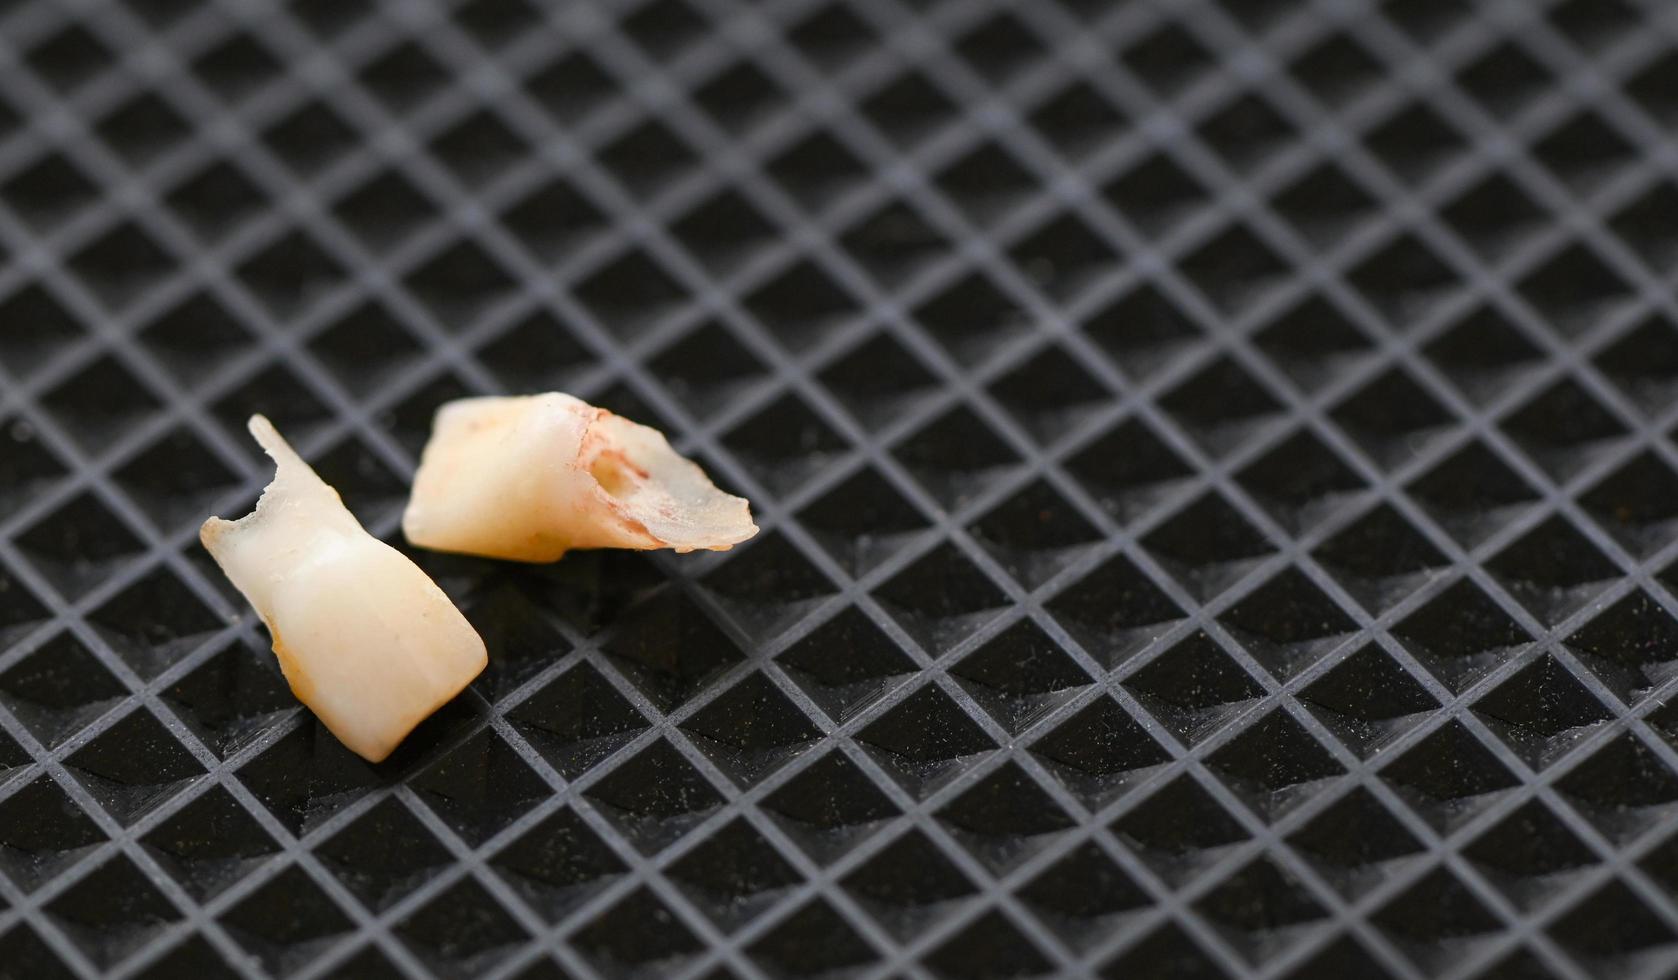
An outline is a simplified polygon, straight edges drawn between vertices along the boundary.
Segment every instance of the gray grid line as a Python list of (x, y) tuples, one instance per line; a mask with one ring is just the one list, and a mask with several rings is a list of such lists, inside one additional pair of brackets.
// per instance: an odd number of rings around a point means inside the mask
[[(1257, 832), (1251, 842), (1207, 869), (1183, 895), (1156, 881), (1154, 875), (1105, 829), (1066, 835), (1010, 871), (994, 898), (1013, 922), (1032, 934), (1032, 913), (1019, 906), (1006, 882), (1022, 882), (1090, 839), (1145, 887), (1159, 906), (1151, 915), (1078, 961), (1090, 964), (1128, 947), (1158, 921), (1178, 921), (1231, 972), (1246, 972), (1242, 959), (1187, 908), (1219, 883), (1217, 879), (1261, 853), (1279, 861), (1305, 883), (1339, 926), (1321, 928), (1264, 968), (1273, 975), (1300, 963), (1349, 928), (1399, 975), (1415, 975), (1376, 931), (1361, 924), (1358, 909), (1373, 909), (1439, 864), (1429, 863), (1418, 874), (1395, 878), (1351, 906), (1287, 848), (1278, 846), (1287, 829), (1300, 826), (1339, 790), (1324, 790), (1271, 826), (1254, 818), (1199, 760), (1247, 731), (1246, 725), (1279, 704), (1346, 768), (1339, 785), (1362, 784), (1368, 769), (1290, 698), (1371, 637), (1445, 704), (1432, 719), (1383, 749), (1380, 759), (1396, 758), (1444, 724), (1458, 717), (1485, 746), (1519, 773), (1523, 787), (1450, 834), (1449, 840), (1469, 840), (1529, 797), (1525, 785), (1609, 863), (1552, 898), (1548, 921), (1611, 875), (1625, 877), (1651, 909), (1671, 920), (1665, 899), (1630, 861), (1631, 853), (1606, 840), (1548, 788), (1621, 731), (1618, 723), (1601, 726), (1543, 772), (1532, 774), (1466, 707), (1538, 656), (1553, 655), (1601, 703), (1619, 702), (1557, 642), (1620, 596), (1641, 588), (1670, 613), (1673, 598), (1648, 569), (1666, 564), (1671, 545), (1640, 561), (1594, 531), (1594, 522), (1488, 420), (1525, 403), (1562, 373), (1560, 369), (1537, 372), (1505, 391), (1494, 406), (1470, 406), (1418, 351), (1420, 340), (1443, 335), (1455, 326), (1452, 306), (1415, 332), (1416, 343), (1388, 346), (1393, 354), (1368, 359), (1328, 389), (1303, 399), (1238, 330), (1139, 386), (1109, 368), (1103, 356), (1074, 330), (1056, 328), (1053, 337), (1030, 337), (998, 351), (978, 370), (963, 368), (902, 311), (976, 270), (1050, 323), (1074, 321), (999, 255), (1067, 205), (1089, 206), (1098, 234), (1125, 256), (1148, 248), (1122, 216), (1084, 189), (1133, 164), (1151, 145), (1133, 141), (1101, 163), (1081, 166), (1079, 178), (1053, 185), (1072, 196), (1064, 202), (1039, 196), (995, 228), (980, 233), (944, 197), (912, 172), (893, 167), (900, 154), (840, 101), (817, 97), (831, 114), (818, 117), (814, 129), (790, 110), (760, 127), (741, 163), (728, 137), (704, 119), (681, 114), (656, 85), (645, 85), (647, 103), (597, 118), (601, 121), (596, 149), (646, 119), (658, 119), (693, 143), (715, 167), (702, 178), (688, 178), (644, 207), (619, 191), (582, 148), (564, 162), (582, 172), (590, 195), (613, 202), (613, 209), (638, 215), (620, 240), (637, 244), (698, 294), (715, 281), (665, 232), (667, 221), (746, 176), (753, 164), (811, 131), (841, 133), (843, 143), (873, 160), (877, 169), (898, 175), (848, 197), (849, 210), (811, 219), (773, 187), (737, 187), (772, 220), (791, 230), (817, 268), (866, 300), (876, 316), (837, 333), (811, 354), (789, 357), (751, 315), (733, 303), (710, 301), (676, 316), (625, 346), (589, 312), (559, 293), (548, 295), (540, 305), (559, 308), (592, 346), (615, 356), (668, 349), (707, 315), (716, 315), (733, 340), (783, 378), (703, 423), (637, 364), (590, 378), (585, 393), (604, 392), (621, 383), (665, 417), (676, 419), (694, 447), (732, 484), (764, 490), (737, 460), (729, 442), (735, 426), (789, 393), (851, 447), (841, 462), (784, 499), (754, 491), (764, 502), (765, 523), (792, 544), (838, 590), (770, 640), (756, 640), (727, 609), (670, 562), (655, 563), (678, 579), (674, 585), (738, 642), (771, 654), (810, 635), (840, 609), (856, 605), (921, 667), (932, 671), (931, 685), (951, 696), (988, 738), (1004, 745), (1016, 740), (948, 680), (936, 677), (1022, 617), (1041, 625), (1074, 661), (1098, 680), (1106, 673), (1100, 662), (1077, 644), (1046, 608), (1050, 599), (1116, 554), (1130, 559), (1190, 615), (1129, 659), (1118, 672), (1126, 677), (1166, 653), (1177, 640), (1205, 627), (1268, 693), (1261, 705), (1225, 722), (1221, 731), (1189, 749), (1154, 724), (1121, 683), (1123, 678), (1109, 677), (1035, 721), (1029, 732), (1048, 732), (1095, 699), (1110, 694), (1169, 747), (1174, 762), (1144, 786), (1161, 786), (1172, 773), (1201, 770), (1202, 784), (1248, 829)], [(621, 842), (614, 845), (634, 870), (583, 909), (551, 929), (489, 872), (468, 871), (535, 934), (560, 936), (644, 883), (706, 940), (714, 953), (701, 957), (687, 972), (698, 975), (721, 957), (734, 971), (755, 976), (758, 968), (736, 951), (773, 930), (805, 895), (822, 896), (877, 946), (898, 950), (878, 968), (917, 971), (919, 957), (997, 905), (976, 899), (905, 949), (873, 924), (873, 919), (834, 885), (842, 870), (857, 867), (882, 847), (889, 834), (875, 835), (839, 862), (823, 870), (802, 857), (801, 852), (754, 803), (794, 777), (824, 753), (809, 751), (748, 792), (734, 792), (732, 781), (681, 733), (684, 719), (721, 697), (755, 668), (749, 660), (670, 713), (659, 710), (598, 653), (606, 637), (587, 637), (567, 627), (561, 628), (576, 657), (566, 656), (499, 700), (504, 707), (544, 688), (573, 663), (590, 662), (644, 716), (655, 721), (650, 729), (578, 780), (572, 802), (583, 813), (592, 812), (580, 790), (659, 739), (665, 739), (728, 800), (719, 810), (651, 862)], [(339, 444), (346, 433), (361, 445), (369, 444), (386, 465), (406, 473), (412, 460), (375, 422), (382, 408), (398, 403), (442, 375), (458, 378), (475, 390), (493, 390), (499, 382), (461, 352), (480, 349), (520, 321), (527, 302), (522, 298), (480, 315), (466, 331), (445, 334), (393, 285), (395, 274), (378, 277), (321, 304), (298, 332), (271, 322), (241, 284), (220, 272), (193, 269), (193, 276), (210, 278), (245, 321), (260, 324), (269, 351), (302, 369), (304, 384), (342, 417), (354, 421), (330, 424), (308, 445), (317, 450)], [(1458, 580), (1454, 575), (1434, 581), (1378, 617), (1369, 617), (1308, 552), (1365, 512), (1371, 499), (1392, 506), (1539, 641), (1458, 695), (1434, 681), (1382, 625), (1395, 623)], [(1427, 472), (1465, 442), (1461, 436), (1431, 446), (1393, 475), (1338, 432), (1322, 408), (1352, 393), (1395, 363), (1422, 377), (1431, 395), (1468, 422), (1474, 444), (1487, 445), (1503, 464), (1544, 490), (1543, 506), (1467, 550), (1399, 489), (1407, 475)], [(1210, 488), (1282, 549), (1225, 588), (1217, 598), (1196, 600), (1167, 574), (1138, 541), (1177, 512), (1177, 504), (1157, 506), (1141, 519), (1120, 524), (1104, 511), (1065, 467), (1065, 460), (1125, 419), (1141, 419), (1204, 475), (1189, 484), (1195, 493)], [(1280, 425), (1227, 458), (1210, 457), (1155, 400), (1217, 358), (1226, 355), (1349, 465), (1370, 488), (1303, 533), (1295, 534), (1278, 524), (1233, 475), (1299, 429)], [(736, 813), (742, 814), (804, 873), (810, 883), (781, 906), (725, 940), (660, 872)], [(1478, 569), (1476, 564), (1555, 514), (1593, 540), (1623, 572), (1628, 581), (1605, 591), (1593, 605), (1550, 627), (1538, 623), (1494, 577)], [(1297, 568), (1359, 624), (1356, 632), (1306, 670), (1277, 684), (1220, 623), (1219, 616), (1285, 568)], [(943, 543), (954, 542), (962, 559), (982, 571), (1020, 611), (997, 617), (945, 652), (923, 651), (870, 593)], [(972, 520), (1040, 477), (1110, 542), (1087, 552), (1035, 588), (1018, 583), (967, 529)], [(885, 562), (854, 578), (790, 516), (858, 471), (880, 473), (892, 491), (929, 517), (929, 528)], [(884, 441), (893, 446), (955, 406), (975, 413), (1025, 464), (949, 515), (893, 457), (876, 448)], [(850, 420), (847, 410), (812, 378), (841, 360), (857, 341), (881, 328), (946, 382), (948, 393), (926, 401), (882, 436)], [(1063, 344), (1081, 355), (1080, 359), (1118, 401), (1060, 436), (1055, 446), (1041, 447), (988, 390), (991, 383), (1032, 352)], [(421, 359), (371, 399), (343, 389), (298, 342), (330, 330), (337, 316), (371, 294), (384, 298), (399, 310), (398, 323), (425, 345)], [(885, 293), (833, 242), (849, 223), (842, 215), (866, 214), (876, 203), (907, 198), (935, 225), (977, 245), (931, 265), (907, 288)], [(968, 877), (985, 882), (989, 873), (929, 815), (957, 794), (1011, 759), (1028, 772), (1040, 789), (1071, 815), (1087, 810), (1027, 751), (1004, 751), (920, 800), (902, 790), (865, 751), (846, 753)], [(135, 372), (166, 401), (168, 414), (100, 453), (106, 470), (138, 456), (176, 415), (187, 417), (192, 431), (229, 460), (238, 456), (218, 426), (201, 421), (193, 410), (202, 400), (171, 391), (170, 379), (148, 354), (120, 332), (108, 338), (109, 348), (85, 343), (76, 354), (60, 359), (47, 379), (29, 384), (47, 391), (108, 349), (114, 350), (125, 370)], [(935, 39), (979, 20), (991, 8), (977, 4), (945, 4), (922, 29), (916, 16), (889, 2), (870, 3), (863, 9), (878, 27), (904, 28), (897, 55), (914, 61), (937, 86), (960, 94), (957, 102), (984, 107), (992, 97)], [(1555, 234), (1544, 236), (1506, 260), (1494, 279), (1424, 207), (1407, 215), (1436, 254), (1444, 254), (1467, 281), (1485, 281), (1499, 306), (1530, 341), (1558, 358), (1568, 353), (1540, 327), (1522, 297), (1508, 294), (1500, 283), (1519, 278), (1521, 269), (1539, 268), (1575, 238)], [(18, 514), (8, 524), (23, 529), (85, 488), (132, 527), (150, 549), (177, 551), (186, 540), (180, 533), (159, 537), (150, 528), (139, 507), (109, 478), (97, 473), (81, 482), (91, 464), (29, 395), (14, 396), (16, 410), (79, 472), (45, 501)], [(1055, 172), (1054, 152), (1016, 125), (985, 121), (976, 136), (948, 132), (909, 153), (921, 173), (956, 160), (987, 138), (1000, 141), (1029, 167)], [(447, 222), (411, 237), (389, 268), (417, 270), (473, 229), (499, 265), (520, 270), (520, 277), (541, 272), (522, 255), (522, 247), (492, 225)], [(1226, 96), (1255, 79), (1204, 79), (1174, 109), (1154, 109), (1152, 96), (1122, 71), (1102, 71), (1096, 80), (1121, 105), (1145, 107), (1155, 120), (1182, 111), (1188, 118), (1206, 118)], [(334, 220), (310, 210), (291, 219), (261, 218), (261, 229), (243, 232), (235, 256), (255, 254), (295, 223), (307, 228), (333, 254), (356, 268), (381, 259), (362, 250)], [(846, 742), (911, 694), (914, 685), (901, 685), (862, 712), (833, 727), (824, 713), (777, 664), (761, 671), (821, 731)], [(1519, 914), (1473, 868), (1450, 855), (1448, 841), (1417, 819), (1377, 781), (1368, 783), (1385, 805), (1485, 902), (1505, 917)], [(467, 868), (509, 839), (561, 805), (550, 800), (505, 828), (480, 849), (464, 843), (425, 806), (408, 806)], [(1653, 433), (1639, 412), (1584, 358), (1568, 372), (1633, 433)], [(1589, 486), (1638, 454), (1652, 450), (1671, 466), (1671, 450), (1652, 434), (1625, 440), (1570, 477), (1568, 486)], [(1238, 193), (1218, 211), (1234, 205), (1263, 242), (1301, 266), (1311, 263), (1288, 230)], [(339, 191), (302, 189), (258, 144), (238, 150), (239, 169), (271, 180), (281, 196), (328, 199)], [(753, 51), (753, 59), (800, 90), (824, 93), (815, 68), (787, 48)], [(1224, 322), (1169, 265), (1144, 266), (1146, 281), (1158, 283), (1203, 324)], [(391, 162), (369, 154), (355, 154), (308, 182), (314, 187), (345, 189)], [(480, 56), (476, 44), (446, 25), (424, 41), (446, 64), (468, 70)], [(1591, 254), (1614, 256), (1613, 269), (1635, 280), (1649, 281), (1640, 264), (1595, 226), (1568, 224), (1590, 244)], [(1318, 161), (1316, 155), (1292, 152), (1268, 167), (1250, 186), (1265, 198)], [(389, 937), (381, 926), (427, 904), (461, 877), (447, 872), (369, 922), (378, 937)], [(1384, 341), (1384, 328), (1359, 298), (1333, 279), (1310, 283), (1353, 314), (1352, 323)], [(648, 63), (626, 41), (602, 36), (597, 55), (617, 76), (647, 75)], [(561, 281), (575, 281), (611, 265), (622, 246), (616, 233), (563, 268)], [(1477, 171), (1507, 165), (1509, 160), (1475, 154), (1475, 169), (1457, 168), (1431, 182), (1425, 199), (1440, 200), (1469, 185)], [(551, 787), (565, 784), (520, 734), (493, 712), (489, 724)], [(427, 191), (449, 199), (463, 189), (428, 160), (398, 160), (398, 167)], [(667, 68), (676, 77), (726, 67), (727, 49), (708, 39)], [(1218, 48), (1240, 45), (1242, 35), (1208, 8), (1169, 20), (1218, 39)], [(520, 95), (508, 99), (500, 108), (508, 123), (565, 142), (537, 108)], [(1319, 31), (1297, 17), (1269, 35), (1263, 48), (1300, 49), (1337, 27), (1326, 23)], [(730, 293), (745, 294), (753, 282), (771, 282), (791, 264), (782, 258), (761, 257), (730, 276)], [(1646, 286), (1644, 300), (1598, 330), (1586, 342), (1586, 350), (1602, 350), (1628, 333), (1652, 301)], [(217, 396), (246, 383), (269, 363), (264, 356), (250, 355), (211, 380), (206, 391)], [(435, 134), (471, 112), (472, 98), (433, 100), (420, 132)], [(1191, 137), (1175, 146), (1191, 172), (1229, 183), (1215, 155)], [(181, 255), (194, 249), (193, 239), (168, 219), (137, 216), (141, 229)], [(1187, 255), (1229, 227), (1206, 219), (1181, 228), (1166, 253)], [(503, 177), (488, 199), (512, 202), (542, 181), (542, 168), (529, 166)], [(1525, 190), (1575, 209), (1552, 178), (1521, 158), (1517, 173)], [(1591, 209), (1599, 216), (1634, 198), (1659, 170), (1620, 180)], [(0, 541), (0, 559), (47, 600), (55, 613), (69, 615), (12, 547)], [(1351, 168), (1358, 183), (1380, 188), (1379, 198), (1409, 197), (1352, 149)], [(1671, 766), (1671, 750), (1640, 721), (1660, 700), (1650, 691), (1630, 714), (1617, 713), (1645, 734), (1644, 742)], [(1349, 236), (1329, 265), (1348, 268), (1386, 243), (1364, 234)], [(1040, 63), (1003, 89), (1038, 97), (1061, 76)], [(177, 555), (163, 563), (212, 607), (223, 606), (197, 570)], [(141, 323), (186, 293), (194, 279), (177, 279), (167, 290), (158, 290), (131, 320)], [(1299, 102), (1285, 76), (1264, 91), (1285, 113), (1310, 119), (1309, 102)], [(1303, 292), (1297, 282), (1272, 296), (1242, 323), (1261, 326)], [(400, 127), (369, 100), (350, 99), (356, 120), (384, 132)], [(235, 778), (225, 781), (249, 810), (279, 841), (289, 837)], [(102, 663), (141, 691), (161, 691), (164, 678), (142, 684), (89, 633)], [(220, 651), (225, 630), (163, 676), (178, 679)], [(51, 753), (58, 758), (94, 740), (123, 712), (113, 711)], [(1568, 108), (1552, 97), (1548, 105), (1527, 112), (1519, 125), (1539, 133)], [(1135, 283), (1124, 277), (1080, 298), (1073, 309), (1093, 310)], [(1051, 10), (1021, 13), (1057, 41), (1074, 27)], [(235, 758), (249, 761), (295, 728), (298, 716), (244, 747)], [(110, 230), (85, 214), (62, 249), (72, 251)], [(198, 83), (191, 79), (167, 87), (166, 102), (182, 99), (196, 108), (208, 107)], [(1460, 47), (1450, 63), (1469, 63), (1488, 45), (1461, 29), (1450, 39)], [(278, 36), (283, 46), (305, 55), (315, 43), (284, 18)], [(1138, 37), (1159, 22), (1129, 14), (1111, 19), (1121, 37)], [(1384, 28), (1358, 28), (1378, 51), (1400, 51), (1405, 44)], [(1528, 926), (1518, 938), (1535, 940), (1558, 969), (1573, 969), (1551, 941)], [(380, 948), (410, 973), (424, 972), (396, 940), (380, 938)], [(715, 22), (750, 23), (752, 18), (731, 4), (705, 4)], [(72, 279), (54, 276), (95, 321), (100, 307)], [(174, 177), (198, 170), (196, 146), (190, 156), (172, 155), (162, 166)], [(217, 899), (219, 909), (255, 889), (267, 876), (258, 873)], [(221, 783), (222, 767), (236, 771), (233, 757), (221, 763), (206, 745), (194, 752)], [(382, 798), (382, 794), (352, 804), (326, 824), (336, 829)], [(1105, 807), (1103, 822), (1141, 802), (1142, 786)], [(313, 874), (352, 913), (360, 904), (341, 890), (333, 891), (331, 875), (310, 862)], [(312, 968), (316, 974), (358, 951), (353, 942), (342, 943)], [(1067, 969), (1079, 954), (1045, 935), (1047, 951)], [(1444, 98), (1448, 113), (1479, 124), (1478, 109), (1464, 108), (1462, 98)], [(524, 38), (508, 61), (516, 64), (520, 50), (535, 64), (544, 47), (536, 39)], [(318, 68), (316, 83), (324, 90), (338, 79), (326, 61), (298, 62)], [(185, 806), (185, 793), (143, 819), (144, 827)], [(15, 723), (9, 728), (36, 758), (48, 758), (27, 731)], [(272, 100), (274, 119), (287, 112), (306, 87)], [(85, 597), (77, 606), (93, 609), (115, 592), (120, 582)], [(1615, 62), (1633, 61), (1653, 44), (1619, 46)], [(135, 969), (163, 951), (173, 933), (130, 962)], [(95, 152), (95, 173), (117, 175), (124, 169)], [(1464, 962), (1463, 971), (1503, 954), (1509, 943)], [(345, 44), (376, 39), (375, 23), (365, 23)], [(32, 242), (32, 234), (0, 221), (10, 241)], [(801, 12), (814, 4), (775, 5), (771, 17)], [(896, 57), (872, 56), (869, 73), (898, 64)], [(76, 96), (78, 102), (106, 98), (113, 84)], [(495, 88), (501, 69), (492, 66), (477, 73)], [(567, 953), (567, 967), (590, 973), (588, 964)], [(363, 50), (351, 64), (366, 65), (380, 49)], [(1546, 58), (1566, 57), (1553, 44), (1539, 47)], [(501, 973), (509, 975), (532, 956), (505, 963)], [(10, 658), (14, 663), (38, 644), (26, 643)], [(154, 710), (168, 720), (171, 708), (153, 700)], [(610, 825), (595, 819), (596, 829), (612, 840)], [(1346, 149), (1345, 143), (1317, 147), (1323, 153)], [(309, 856), (308, 840), (297, 842), (299, 856)], [(27, 909), (19, 915), (34, 925), (40, 919)], [(91, 857), (77, 867), (84, 872), (101, 858)], [(251, 476), (248, 463), (233, 465), (241, 475)], [(33, 25), (41, 36), (59, 25)], [(747, 42), (757, 35), (741, 27), (738, 33)], [(323, 827), (304, 836), (324, 840)], [(250, 640), (249, 624), (235, 633)], [(1615, 116), (1637, 119), (1636, 109)], [(175, 30), (191, 34), (196, 22)], [(1443, 93), (1429, 88), (1427, 102)]]

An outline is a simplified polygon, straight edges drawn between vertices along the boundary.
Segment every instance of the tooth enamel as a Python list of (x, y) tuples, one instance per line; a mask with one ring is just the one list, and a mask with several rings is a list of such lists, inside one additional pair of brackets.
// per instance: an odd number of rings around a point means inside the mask
[(268, 626), (280, 666), (294, 694), (351, 750), (375, 763), (385, 758), (416, 725), (449, 701), (486, 667), (485, 644), (447, 596), (415, 563), (366, 532), (332, 489), (291, 448), (267, 419), (256, 415), (248, 422), (252, 435), (276, 464), (276, 473), (251, 514), (233, 522), (212, 517), (201, 526), (200, 541)]
[(531, 562), (554, 561), (572, 548), (695, 549), (725, 550), (757, 533), (746, 500), (720, 492), (698, 466), (675, 453), (661, 433), (559, 392), (528, 396), (470, 398), (447, 403), (438, 411), (402, 524), (411, 543), (432, 549)]

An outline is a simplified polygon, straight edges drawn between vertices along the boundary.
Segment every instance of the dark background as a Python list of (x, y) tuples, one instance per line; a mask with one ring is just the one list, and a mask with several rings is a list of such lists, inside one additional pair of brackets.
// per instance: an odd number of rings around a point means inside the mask
[[(1662, 1), (683, 0), (563, 4), (0, 0), (0, 976), (766, 976), (1628, 976), (1678, 967), (1678, 734), (1675, 603), (1678, 199), (1678, 19)], [(580, 554), (541, 569), (418, 555), (489, 641), (490, 671), (379, 768), (347, 754), (284, 690), (261, 628), (195, 543), (204, 515), (243, 513), (270, 474), (241, 424), (264, 410), (388, 540), (434, 406), (458, 394), (562, 388), (663, 429), (757, 511), (760, 538), (728, 555)]]

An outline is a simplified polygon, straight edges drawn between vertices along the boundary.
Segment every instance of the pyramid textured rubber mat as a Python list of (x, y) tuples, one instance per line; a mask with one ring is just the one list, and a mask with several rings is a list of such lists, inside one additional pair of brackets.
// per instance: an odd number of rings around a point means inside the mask
[[(660, 0), (363, 4), (349, 0), (0, 0), (0, 977), (415, 977), (1629, 977), (1678, 971), (1678, 585), (1678, 143), (1678, 9), (1663, 0)], [(756, 508), (763, 534), (727, 555), (586, 553), (543, 568), (415, 554), (477, 624), (492, 655), (488, 672), (376, 768), (347, 753), (288, 695), (259, 624), (196, 544), (199, 521), (246, 510), (270, 474), (241, 423), (267, 412), (375, 532), (401, 547), (397, 516), (435, 405), (462, 394), (555, 388), (656, 425)]]

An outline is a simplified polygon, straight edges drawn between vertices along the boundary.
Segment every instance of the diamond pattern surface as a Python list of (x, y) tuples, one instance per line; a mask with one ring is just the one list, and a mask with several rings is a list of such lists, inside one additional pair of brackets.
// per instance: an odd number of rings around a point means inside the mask
[[(1664, 135), (1678, 119), (1678, 22), (1658, 3), (1623, 0), (1192, 0), (856, 0), (459, 0), (433, 5), (266, 0), (234, 10), (196, 0), (0, 1), (0, 973), (52, 976), (952, 977), (1101, 976), (1658, 976), (1678, 971), (1678, 710), (1678, 415), (1678, 236)], [(246, 414), (266, 412), (387, 540), (438, 400), (557, 386), (660, 427), (759, 514), (762, 537), (728, 556), (575, 555), (548, 569), (418, 555), (487, 639), (491, 669), (380, 767), (355, 759), (293, 702), (252, 617), (195, 544), (199, 519), (248, 507), (268, 471), (241, 429)]]

